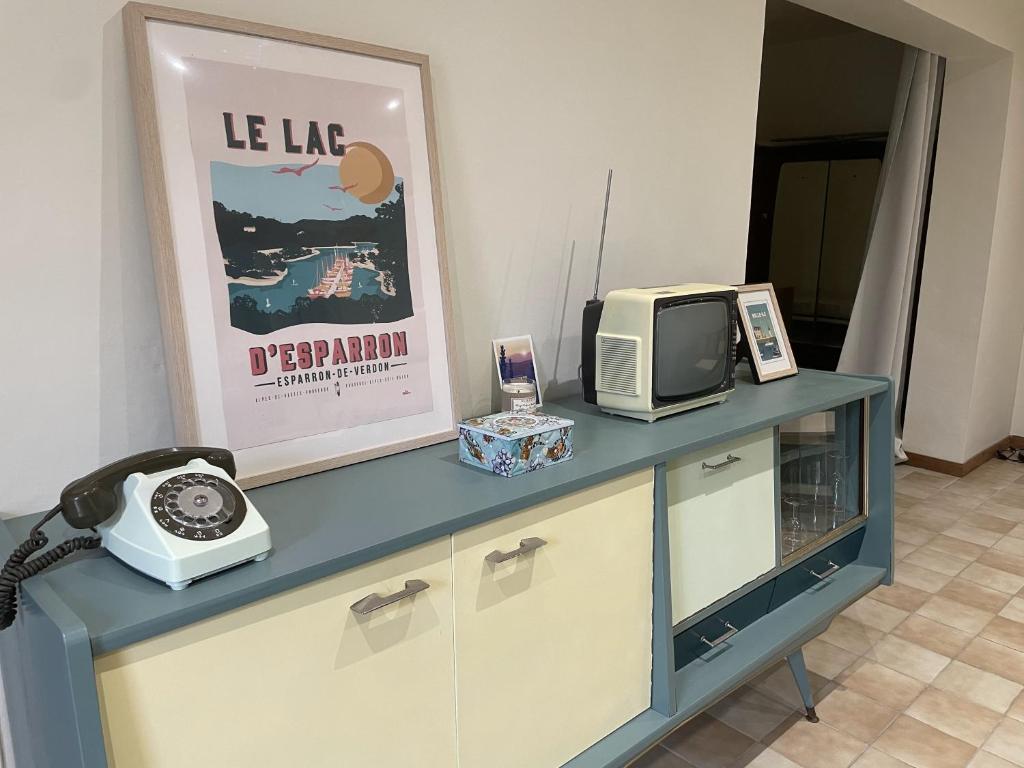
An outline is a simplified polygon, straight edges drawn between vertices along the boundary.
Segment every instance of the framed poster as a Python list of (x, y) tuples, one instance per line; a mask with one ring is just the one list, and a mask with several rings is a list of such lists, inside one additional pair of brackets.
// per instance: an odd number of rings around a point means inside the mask
[(123, 11), (146, 197), (179, 443), (225, 446), (234, 452), (242, 487), (251, 487), (455, 438), (457, 418), (450, 303), (427, 56), (345, 40), (179, 10), (129, 3)]
[(798, 371), (773, 287), (770, 283), (737, 286), (740, 319), (747, 346), (752, 374), (757, 384), (797, 374)]

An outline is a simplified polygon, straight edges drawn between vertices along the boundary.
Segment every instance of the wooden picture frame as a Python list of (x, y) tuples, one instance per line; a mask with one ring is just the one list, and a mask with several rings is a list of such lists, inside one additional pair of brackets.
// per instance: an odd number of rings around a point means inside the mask
[[(457, 363), (428, 57), (422, 54), (213, 15), (130, 2), (122, 12), (177, 439), (180, 444), (224, 445), (235, 453), (241, 487), (253, 487), (452, 439), (458, 435)], [(275, 235), (288, 244), (276, 249), (267, 240)]]
[(735, 286), (738, 292), (737, 303), (748, 358), (755, 383), (760, 384), (798, 374), (798, 370), (773, 286), (770, 282)]

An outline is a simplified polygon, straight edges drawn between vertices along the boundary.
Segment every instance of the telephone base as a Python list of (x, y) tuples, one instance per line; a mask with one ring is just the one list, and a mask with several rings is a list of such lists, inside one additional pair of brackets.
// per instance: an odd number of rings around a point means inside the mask
[(194, 578), (178, 581), (163, 581), (169, 588), (175, 591), (182, 591), (192, 583), (201, 579), (227, 570), (243, 564), (247, 562), (261, 562), (267, 559), (270, 553), (269, 550), (250, 558), (227, 565), (217, 570), (208, 572)]
[[(233, 482), (227, 472), (200, 459), (193, 459), (187, 465), (151, 474), (133, 473), (124, 482), (122, 504), (119, 511), (98, 527), (105, 548), (122, 562), (178, 592), (196, 580), (247, 562), (265, 560), (271, 549), (270, 533), (266, 523)], [(222, 518), (216, 522), (206, 522), (205, 514)], [(205, 525), (194, 525), (197, 513)], [(171, 519), (169, 510), (172, 504), (177, 518)]]

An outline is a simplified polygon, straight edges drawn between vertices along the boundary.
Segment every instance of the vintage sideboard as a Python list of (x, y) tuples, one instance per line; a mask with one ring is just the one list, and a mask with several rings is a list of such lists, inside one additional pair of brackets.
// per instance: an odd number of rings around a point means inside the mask
[[(576, 419), (574, 460), (509, 480), (458, 463), (456, 443), (447, 443), (249, 491), (272, 530), (274, 549), (268, 560), (229, 570), (175, 592), (130, 570), (99, 549), (24, 582), (22, 610), (14, 627), (0, 634), (0, 658), (18, 768), (225, 768), (230, 766), (538, 768), (623, 766), (673, 729), (775, 662), (788, 658), (812, 719), (813, 705), (800, 649), (848, 605), (893, 576), (893, 398), (889, 380), (804, 371), (795, 377), (757, 387), (743, 378), (727, 402), (649, 424), (601, 413), (576, 398), (550, 404), (547, 411)], [(24, 538), (36, 515), (0, 525), (0, 555)], [(54, 521), (51, 541), (65, 535)]]

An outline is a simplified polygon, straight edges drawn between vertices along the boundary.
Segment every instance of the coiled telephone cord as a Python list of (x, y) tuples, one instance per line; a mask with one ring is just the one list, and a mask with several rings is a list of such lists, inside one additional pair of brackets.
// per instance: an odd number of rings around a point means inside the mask
[(100, 546), (101, 540), (99, 536), (80, 536), (71, 538), (30, 560), (27, 559), (48, 545), (48, 538), (40, 528), (62, 510), (59, 505), (49, 511), (31, 530), (28, 539), (17, 547), (0, 570), (0, 631), (12, 625), (17, 615), (18, 601), (18, 589), (20, 582), (42, 571), (77, 551), (91, 549)]

